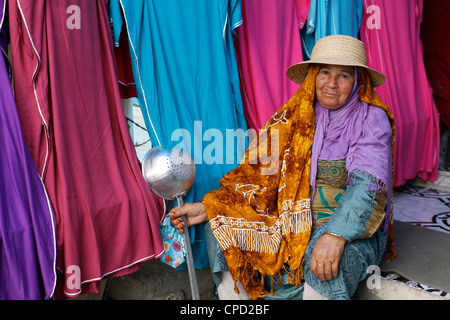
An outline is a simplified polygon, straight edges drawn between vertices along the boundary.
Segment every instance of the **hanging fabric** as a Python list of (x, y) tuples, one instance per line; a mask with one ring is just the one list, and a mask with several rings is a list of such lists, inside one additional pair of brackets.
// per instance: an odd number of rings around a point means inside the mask
[(273, 116), (279, 106), (284, 104), (298, 90), (298, 85), (291, 81), (286, 75), (287, 68), (296, 63), (302, 61), (302, 50), (299, 31), (304, 25), (309, 8), (310, 0), (288, 0), (284, 1), (270, 0), (261, 1), (257, 0), (247, 0), (242, 2), (243, 25), (236, 30), (238, 38), (235, 46), (241, 82), (241, 87), (245, 116), (249, 127), (258, 130)]
[(0, 67), (0, 140), (1, 147), (0, 161), (0, 300), (40, 300), (49, 299), (53, 296), (56, 284), (56, 241), (55, 228), (52, 207), (43, 184), (37, 172), (23, 137), (6, 65), (8, 48), (8, 27), (5, 0), (0, 0), (1, 25), (0, 44), (1, 48)]
[[(126, 99), (137, 98), (137, 94), (131, 62), (131, 58), (128, 43), (127, 34), (125, 28), (125, 32), (121, 32), (119, 43), (115, 44), (114, 48), (114, 52), (118, 71), (119, 84), (120, 94), (122, 99)], [(123, 30), (125, 27), (123, 25)]]
[(59, 278), (63, 283), (65, 296), (71, 297), (80, 294), (98, 292), (100, 279), (125, 275), (137, 270), (139, 263), (160, 256), (164, 250), (159, 231), (159, 225), (162, 218), (163, 202), (151, 193), (142, 175), (136, 153), (129, 134), (121, 103), (109, 21), (107, 11), (108, 0), (78, 0), (74, 6), (71, 0), (48, 1), (42, 0), (16, 0), (8, 2), (11, 25), (11, 42), (16, 99), (25, 139), (35, 164), (44, 182), (54, 208), (57, 231), (57, 259)]
[(316, 42), (321, 38), (325, 36), (338, 34), (342, 35), (346, 35), (358, 38), (358, 33), (360, 29), (362, 12), (362, 0), (341, 0), (337, 1), (323, 0), (311, 0), (310, 9), (307, 18), (305, 27), (301, 31), (304, 60), (310, 60), (312, 50)]
[[(159, 145), (180, 147), (190, 153), (196, 164), (196, 179), (185, 199), (186, 202), (196, 202), (202, 199), (205, 193), (219, 187), (220, 177), (239, 165), (249, 141), (244, 137), (247, 126), (244, 115), (239, 85), (239, 79), (233, 43), (233, 32), (242, 23), (240, 1), (236, 0), (145, 0), (111, 0), (110, 5), (110, 12), (113, 24), (115, 44), (117, 44), (123, 24), (126, 24), (135, 80), (141, 109), (151, 142), (154, 147)], [(195, 267), (201, 269), (209, 266), (203, 224), (190, 228)], [(178, 268), (186, 268), (184, 264)]]
[(368, 65), (386, 75), (387, 79), (385, 84), (376, 89), (380, 97), (392, 110), (396, 123), (396, 135), (394, 159), (394, 186), (401, 186), (409, 179), (413, 179), (417, 176), (425, 180), (435, 181), (438, 177), (439, 155), (439, 117), (435, 103), (432, 96), (432, 91), (425, 72), (422, 44), (420, 38), (420, 25), (422, 18), (423, 0), (400, 0), (396, 1), (382, 0), (364, 0), (363, 15), (360, 34), (362, 40), (365, 44), (368, 57)]

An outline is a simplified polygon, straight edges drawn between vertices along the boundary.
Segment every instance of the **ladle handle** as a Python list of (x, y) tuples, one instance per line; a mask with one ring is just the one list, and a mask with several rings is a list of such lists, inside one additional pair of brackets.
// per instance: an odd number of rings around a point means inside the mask
[[(191, 288), (192, 298), (194, 300), (200, 300), (199, 295), (198, 286), (195, 269), (190, 239), (186, 215), (182, 215), (181, 218), (184, 224), (183, 231), (183, 236), (185, 244), (186, 252), (186, 261), (188, 268), (190, 284)], [(179, 208), (184, 207), (184, 201), (182, 197), (178, 197), (177, 199)]]

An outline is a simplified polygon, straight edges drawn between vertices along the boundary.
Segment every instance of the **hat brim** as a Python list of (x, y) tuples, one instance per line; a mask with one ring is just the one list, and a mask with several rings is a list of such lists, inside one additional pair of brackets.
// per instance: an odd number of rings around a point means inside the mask
[(364, 65), (347, 64), (341, 60), (339, 61), (314, 61), (310, 60), (295, 64), (288, 68), (286, 73), (289, 78), (296, 83), (301, 85), (305, 79), (308, 73), (309, 68), (311, 64), (335, 65), (350, 66), (354, 66), (361, 67), (365, 68), (368, 72), (373, 87), (377, 87), (381, 85), (386, 81), (386, 77), (381, 73), (375, 70)]

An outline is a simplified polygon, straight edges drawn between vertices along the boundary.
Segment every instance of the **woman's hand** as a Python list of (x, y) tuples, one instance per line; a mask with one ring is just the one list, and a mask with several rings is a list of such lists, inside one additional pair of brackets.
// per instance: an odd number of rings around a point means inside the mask
[(208, 220), (204, 205), (200, 203), (185, 203), (183, 208), (175, 207), (170, 210), (170, 221), (175, 228), (178, 229), (179, 234), (182, 234), (184, 225), (181, 218), (182, 215), (186, 215), (188, 226), (195, 225), (204, 222)]
[(325, 282), (337, 277), (339, 269), (339, 262), (345, 246), (347, 240), (338, 236), (333, 235), (326, 233), (317, 241), (314, 247), (310, 265), (310, 268), (312, 272), (316, 277)]

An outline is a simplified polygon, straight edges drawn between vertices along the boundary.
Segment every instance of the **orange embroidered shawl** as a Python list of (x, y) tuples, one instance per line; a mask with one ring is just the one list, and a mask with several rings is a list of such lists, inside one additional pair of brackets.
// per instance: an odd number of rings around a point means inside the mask
[[(314, 117), (315, 79), (320, 66), (311, 66), (306, 80), (297, 92), (276, 113), (260, 131), (249, 147), (240, 166), (226, 174), (220, 181), (220, 188), (206, 194), (203, 200), (213, 233), (224, 253), (231, 275), (235, 281), (239, 280), (252, 300), (271, 294), (264, 291), (264, 275), (275, 276), (289, 264), (290, 274), (289, 282), (293, 285), (301, 284), (303, 276), (303, 265), (304, 253), (310, 239), (312, 220), (310, 205), (310, 163), (315, 124)], [(362, 80), (365, 84), (359, 92), (360, 98), (369, 103), (381, 106), (392, 119), (389, 109), (383, 104), (371, 87), (367, 72), (360, 72), (367, 77)]]

